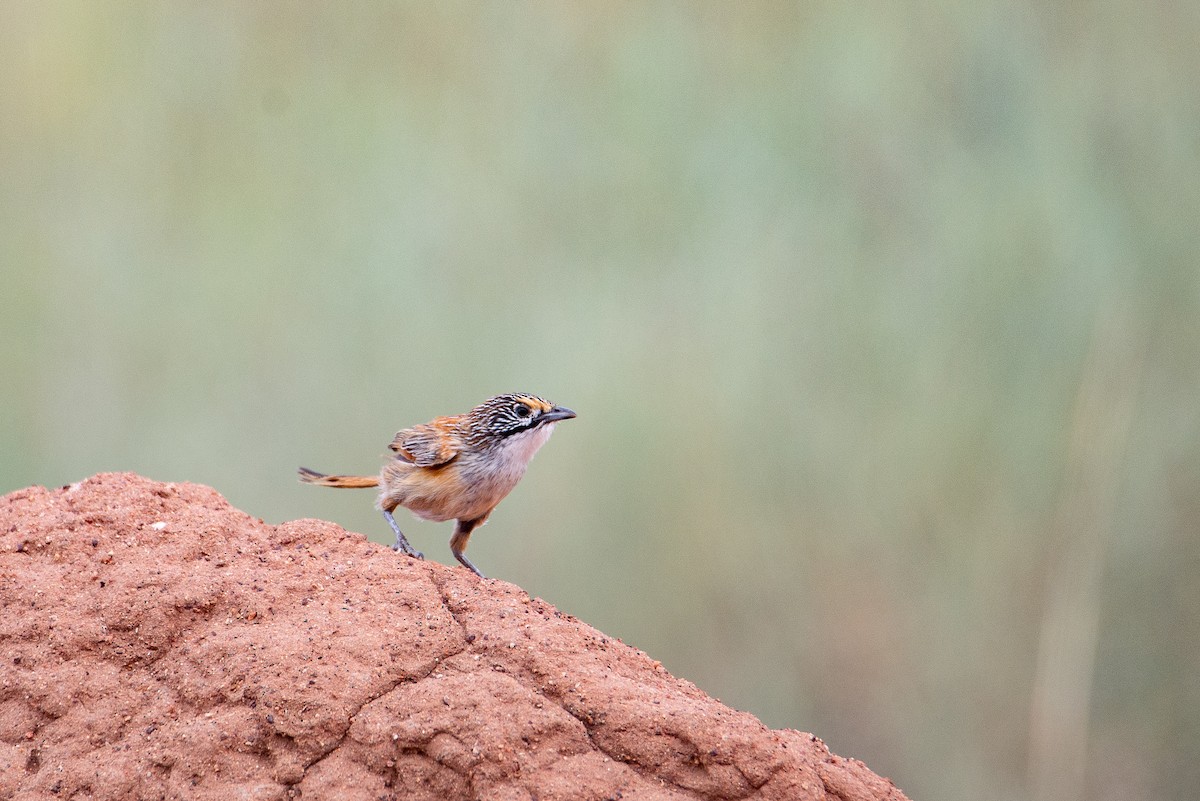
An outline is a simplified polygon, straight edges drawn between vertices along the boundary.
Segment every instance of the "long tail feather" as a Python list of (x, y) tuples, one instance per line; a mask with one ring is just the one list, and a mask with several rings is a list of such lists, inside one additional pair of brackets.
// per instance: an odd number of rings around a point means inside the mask
[(307, 468), (301, 467), (297, 471), (301, 482), (322, 486), (338, 488), (368, 488), (378, 486), (379, 482), (378, 476), (362, 476), (330, 475), (322, 474)]

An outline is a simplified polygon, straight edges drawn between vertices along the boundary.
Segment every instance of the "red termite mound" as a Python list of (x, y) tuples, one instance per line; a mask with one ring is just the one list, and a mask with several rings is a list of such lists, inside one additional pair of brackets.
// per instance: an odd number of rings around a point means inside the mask
[(270, 526), (231, 507), (216, 491), (200, 485), (158, 483), (133, 474), (103, 474), (63, 489), (28, 488), (0, 498), (0, 798), (352, 799), (905, 799), (900, 790), (856, 761), (833, 756), (816, 736), (766, 728), (756, 718), (724, 706), (644, 655), (502, 581), (480, 581), (464, 570), (405, 558), (331, 523), (306, 519)]

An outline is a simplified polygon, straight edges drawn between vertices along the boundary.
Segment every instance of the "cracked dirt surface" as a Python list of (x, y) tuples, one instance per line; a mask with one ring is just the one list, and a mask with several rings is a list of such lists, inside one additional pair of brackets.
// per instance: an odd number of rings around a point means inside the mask
[(644, 655), (502, 581), (479, 581), (464, 570), (408, 559), (326, 521), (299, 520), (272, 527), (233, 508), (216, 491), (200, 485), (159, 483), (131, 474), (103, 474), (63, 489), (28, 488), (0, 500), (0, 798), (113, 799), (542, 799), (904, 799), (902, 792), (857, 761), (832, 755), (816, 737), (795, 731), (767, 729), (751, 715), (729, 709)]

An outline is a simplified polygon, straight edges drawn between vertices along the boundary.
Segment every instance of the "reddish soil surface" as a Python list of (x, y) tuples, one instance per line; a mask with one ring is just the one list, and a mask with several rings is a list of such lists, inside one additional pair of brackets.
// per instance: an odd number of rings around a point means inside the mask
[(766, 729), (756, 718), (724, 706), (649, 658), (503, 581), (480, 581), (463, 569), (412, 560), (330, 523), (308, 519), (270, 526), (231, 507), (216, 491), (200, 485), (159, 483), (132, 474), (103, 474), (63, 489), (28, 488), (0, 500), (0, 798), (115, 799), (577, 799), (904, 799), (902, 792), (857, 761), (833, 756), (818, 738), (798, 731)]

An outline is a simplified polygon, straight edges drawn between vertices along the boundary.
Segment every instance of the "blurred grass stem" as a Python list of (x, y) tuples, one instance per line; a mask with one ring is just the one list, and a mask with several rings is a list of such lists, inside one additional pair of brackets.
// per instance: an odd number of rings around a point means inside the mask
[(1140, 331), (1130, 330), (1129, 315), (1123, 311), (1098, 315), (1075, 402), (1063, 484), (1052, 530), (1056, 558), (1049, 567), (1031, 705), (1028, 768), (1030, 797), (1036, 801), (1077, 801), (1083, 798), (1087, 762), (1090, 707), (1100, 621), (1101, 591), (1125, 449), (1134, 412), (1141, 360)]

